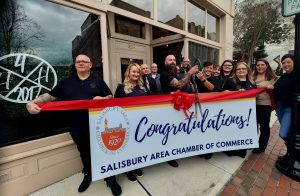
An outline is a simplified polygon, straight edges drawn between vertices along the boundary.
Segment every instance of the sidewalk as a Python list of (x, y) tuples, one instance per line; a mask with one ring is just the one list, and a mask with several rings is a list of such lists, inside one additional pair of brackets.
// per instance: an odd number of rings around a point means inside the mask
[[(123, 190), (122, 196), (144, 196), (151, 195), (158, 196), (207, 195), (281, 195), (300, 195), (300, 183), (292, 180), (284, 176), (276, 169), (274, 164), (279, 154), (284, 154), (286, 150), (282, 140), (278, 138), (278, 131), (279, 125), (277, 121), (274, 125), (276, 117), (272, 112), (271, 123), (272, 127), (271, 131), (271, 135), (268, 147), (265, 153), (259, 155), (253, 154), (248, 149), (248, 156), (244, 159), (237, 157), (229, 157), (223, 153), (215, 153), (210, 160), (206, 160), (197, 156), (178, 160), (179, 168), (171, 168), (168, 164), (163, 163), (144, 168), (143, 167), (144, 177), (138, 179), (138, 183), (133, 184), (129, 182), (124, 174), (118, 175), (117, 179)], [(64, 180), (31, 194), (31, 196), (52, 196), (65, 195), (69, 196), (78, 195), (91, 195), (111, 196), (110, 189), (106, 187), (106, 183), (102, 180), (91, 183), (90, 187), (83, 193), (78, 193), (77, 189), (83, 178), (83, 174), (79, 173)]]
[(276, 169), (275, 164), (278, 156), (286, 154), (286, 148), (282, 139), (280, 139), (278, 135), (279, 129), (279, 124), (277, 120), (271, 128), (271, 134), (269, 142), (267, 149), (265, 153), (259, 154), (251, 154), (248, 158), (243, 164), (241, 168), (233, 175), (231, 179), (225, 186), (223, 190), (220, 195), (224, 196), (241, 195), (264, 195), (269, 196), (273, 195), (284, 196), (300, 196), (300, 182), (295, 181), (284, 175)]

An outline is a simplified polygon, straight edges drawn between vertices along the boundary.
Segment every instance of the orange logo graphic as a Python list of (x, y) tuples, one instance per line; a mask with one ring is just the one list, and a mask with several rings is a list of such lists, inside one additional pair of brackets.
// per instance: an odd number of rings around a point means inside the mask
[(119, 127), (109, 128), (108, 127), (108, 122), (105, 118), (104, 125), (105, 130), (101, 133), (101, 137), (104, 145), (107, 149), (111, 151), (115, 151), (119, 149), (123, 144), (125, 140), (126, 133), (126, 129), (122, 127), (122, 124), (119, 125)]

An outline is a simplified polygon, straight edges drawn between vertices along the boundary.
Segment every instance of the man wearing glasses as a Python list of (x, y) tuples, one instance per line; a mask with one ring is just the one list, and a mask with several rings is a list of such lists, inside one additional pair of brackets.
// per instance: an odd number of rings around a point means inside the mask
[[(81, 54), (76, 57), (75, 64), (76, 73), (63, 80), (49, 92), (43, 94), (31, 101), (27, 103), (26, 107), (30, 114), (37, 114), (41, 112), (41, 108), (37, 104), (56, 100), (58, 99), (62, 101), (75, 100), (102, 99), (112, 98), (112, 93), (105, 82), (95, 74), (91, 73), (92, 64), (89, 57), (83, 54)], [(84, 172), (84, 178), (78, 189), (78, 192), (84, 192), (88, 188), (91, 181), (91, 162), (90, 151), (89, 128), (88, 110), (77, 110), (75, 111), (71, 111), (70, 126), (70, 133), (79, 150), (83, 166), (82, 174)], [(119, 195), (122, 191), (114, 176), (105, 179), (106, 183), (111, 188), (113, 195)]]

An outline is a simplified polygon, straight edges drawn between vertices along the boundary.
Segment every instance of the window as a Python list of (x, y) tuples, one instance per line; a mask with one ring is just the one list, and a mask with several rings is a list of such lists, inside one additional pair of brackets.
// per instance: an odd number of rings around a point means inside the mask
[(145, 39), (145, 24), (129, 18), (118, 15), (115, 15), (115, 28), (116, 32), (122, 34), (131, 36)]
[(161, 28), (154, 26), (152, 26), (152, 39), (155, 40), (153, 39), (163, 38), (169, 36), (177, 34), (171, 31), (169, 31), (166, 29)]
[(199, 59), (202, 63), (206, 61), (209, 61), (213, 63), (217, 63), (218, 59), (218, 49), (213, 48), (196, 43), (192, 42), (189, 42), (189, 57), (192, 63), (197, 59)]
[(118, 7), (120, 8), (131, 12), (148, 18), (153, 18), (153, 0), (144, 0), (140, 1), (134, 0), (109, 0), (109, 2), (108, 3), (113, 6)]
[(4, 1), (2, 9), (0, 13), (2, 18), (6, 21), (14, 26), (9, 26), (0, 24), (0, 147), (21, 142), (48, 136), (68, 131), (68, 112), (54, 111), (56, 112), (43, 112), (37, 115), (32, 115), (28, 114), (25, 104), (37, 96), (49, 91), (61, 80), (72, 73), (72, 66), (75, 56), (80, 53), (84, 53), (88, 55), (93, 63), (95, 70), (102, 70), (101, 49), (100, 29), (98, 16), (45, 1), (27, 0), (15, 0), (13, 1)]
[(202, 37), (205, 37), (205, 11), (204, 9), (197, 6), (193, 3), (192, 2), (188, 2), (188, 32), (198, 35)]
[(159, 0), (157, 1), (158, 5), (158, 21), (166, 24), (179, 29), (184, 29), (184, 25), (185, 19), (184, 14), (185, 0)]
[(210, 40), (218, 42), (219, 40), (219, 19), (213, 15), (209, 13), (207, 15), (207, 38)]

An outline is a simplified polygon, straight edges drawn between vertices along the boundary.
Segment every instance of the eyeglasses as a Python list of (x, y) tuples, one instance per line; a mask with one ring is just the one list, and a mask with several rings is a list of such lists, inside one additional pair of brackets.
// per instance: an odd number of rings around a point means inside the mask
[(237, 68), (236, 70), (238, 71), (243, 70), (247, 70), (247, 68)]
[(81, 63), (86, 64), (90, 63), (90, 61), (89, 61), (79, 60), (74, 63), (79, 64)]
[(225, 64), (222, 66), (234, 66), (231, 64)]

